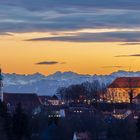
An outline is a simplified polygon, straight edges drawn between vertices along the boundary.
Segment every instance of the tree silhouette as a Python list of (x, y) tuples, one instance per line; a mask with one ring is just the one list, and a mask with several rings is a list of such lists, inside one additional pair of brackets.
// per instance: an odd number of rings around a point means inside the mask
[(57, 94), (62, 98), (60, 99), (70, 100), (68, 101), (73, 100), (75, 101), (81, 99), (79, 100), (90, 99), (94, 98), (96, 102), (97, 102), (97, 101), (99, 98), (99, 92), (101, 91), (101, 87), (99, 81), (97, 80), (95, 80), (91, 83), (87, 82), (81, 83), (83, 84), (72, 85), (68, 87), (64, 88), (65, 87), (60, 88), (57, 90)]
[(14, 136), (16, 140), (22, 140), (22, 138), (30, 139), (28, 138), (30, 138), (30, 134), (29, 123), (28, 116), (24, 112), (21, 104), (19, 103), (16, 108), (15, 111), (15, 112), (13, 116), (13, 128)]
[(5, 116), (7, 113), (7, 106), (5, 102), (2, 102), (0, 99), (0, 115), (1, 117), (5, 117)]
[(138, 82), (140, 82), (139, 80), (137, 80), (133, 81), (131, 76), (130, 78), (129, 76), (128, 81), (128, 88), (129, 102), (131, 106), (133, 104), (134, 92), (135, 88), (138, 86)]
[(139, 140), (140, 138), (140, 115), (136, 123), (137, 131), (137, 136), (136, 136)]

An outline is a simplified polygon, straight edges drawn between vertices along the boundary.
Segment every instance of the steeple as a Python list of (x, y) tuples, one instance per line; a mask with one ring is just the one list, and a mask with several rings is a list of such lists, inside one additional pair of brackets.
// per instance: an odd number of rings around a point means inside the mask
[(0, 68), (0, 100), (3, 101), (3, 78), (1, 66)]

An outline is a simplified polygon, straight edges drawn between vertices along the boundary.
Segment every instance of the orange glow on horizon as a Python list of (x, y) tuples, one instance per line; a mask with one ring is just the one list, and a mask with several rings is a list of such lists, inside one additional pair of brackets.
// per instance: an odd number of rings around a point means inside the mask
[[(85, 42), (87, 43), (79, 42), (78, 43), (72, 42), (50, 41), (24, 41), (27, 39), (42, 37), (52, 36), (51, 33), (40, 33), (36, 32), (34, 33), (12, 33), (11, 36), (4, 35), (0, 37), (0, 57), (1, 55), (0, 63), (5, 73), (10, 73), (29, 74), (33, 73), (38, 72), (42, 73), (46, 75), (53, 73), (57, 71), (73, 71), (82, 74), (108, 74), (115, 71), (120, 70), (118, 69), (125, 70), (130, 70), (136, 71), (140, 71), (140, 57), (114, 57), (120, 55), (124, 55), (135, 54), (140, 51), (139, 45), (133, 45), (135, 46), (127, 45), (123, 46), (121, 42)], [(44, 61), (56, 61), (60, 63), (53, 65), (36, 65), (36, 63)], [(84, 32), (83, 30), (79, 32)]]

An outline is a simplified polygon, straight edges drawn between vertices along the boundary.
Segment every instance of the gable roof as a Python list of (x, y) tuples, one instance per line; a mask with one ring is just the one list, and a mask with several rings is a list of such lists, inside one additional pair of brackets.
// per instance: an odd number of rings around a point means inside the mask
[(52, 100), (58, 100), (58, 97), (55, 95), (53, 95), (52, 98)]
[(109, 88), (138, 88), (139, 87), (140, 89), (140, 77), (118, 77), (120, 78), (116, 78), (108, 87)]
[(4, 97), (4, 101), (5, 103), (9, 103), (11, 105), (9, 106), (14, 106), (14, 107), (19, 103), (21, 103), (24, 109), (29, 110), (30, 110), (34, 109), (40, 105), (40, 102), (38, 98), (37, 94), (33, 93), (4, 93), (3, 96)]

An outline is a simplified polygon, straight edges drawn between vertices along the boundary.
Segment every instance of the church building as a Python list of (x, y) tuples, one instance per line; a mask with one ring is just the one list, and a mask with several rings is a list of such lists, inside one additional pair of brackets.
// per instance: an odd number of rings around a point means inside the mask
[(112, 102), (130, 102), (130, 95), (131, 93), (133, 97), (131, 98), (135, 98), (135, 97), (140, 94), (140, 77), (118, 77), (120, 78), (116, 78), (107, 88), (107, 96), (106, 94), (107, 101)]
[(18, 104), (20, 103), (25, 111), (36, 113), (41, 104), (40, 105), (40, 101), (37, 94), (33, 93), (7, 93), (3, 91), (3, 82), (4, 78), (2, 74), (2, 70), (0, 68), (0, 99), (3, 103), (4, 101), (10, 109), (11, 111), (15, 111), (14, 110), (17, 105)]

